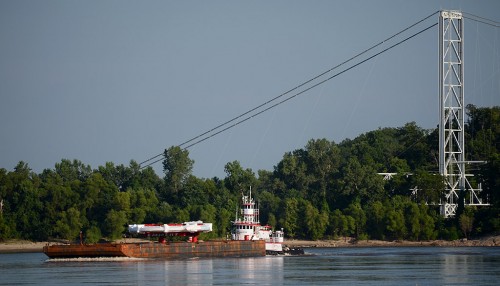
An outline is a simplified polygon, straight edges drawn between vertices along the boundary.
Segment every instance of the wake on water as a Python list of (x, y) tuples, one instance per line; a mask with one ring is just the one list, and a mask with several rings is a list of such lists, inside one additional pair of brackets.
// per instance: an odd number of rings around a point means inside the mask
[(45, 262), (94, 262), (99, 261), (97, 262), (102, 262), (129, 261), (142, 261), (150, 259), (148, 258), (143, 258), (123, 257), (81, 257), (77, 258), (51, 258), (46, 260)]

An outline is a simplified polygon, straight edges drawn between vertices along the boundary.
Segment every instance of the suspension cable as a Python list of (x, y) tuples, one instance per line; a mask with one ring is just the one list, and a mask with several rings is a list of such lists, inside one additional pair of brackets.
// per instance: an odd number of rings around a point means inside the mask
[(461, 13), (464, 15), (469, 15), (469, 17), (465, 16), (462, 16), (467, 19), (468, 19), (485, 24), (495, 27), (500, 27), (500, 22), (495, 21), (487, 18), (482, 17), (472, 14), (464, 12)]
[[(424, 18), (382, 41), (363, 51), (343, 62), (289, 90), (229, 120), (209, 130), (186, 141), (176, 146), (181, 147), (193, 141), (194, 142), (182, 148), (187, 149), (204, 141), (230, 129), (259, 115), (298, 96), (342, 74), (391, 49), (424, 32), (437, 25), (436, 23), (424, 29), (373, 55), (364, 60), (353, 65), (307, 88), (284, 99), (256, 113), (236, 122), (235, 121), (269, 104), (286, 95), (291, 93), (304, 86), (331, 72), (336, 69), (361, 56), (401, 34), (431, 17), (439, 12), (437, 11)], [(164, 153), (160, 153), (138, 164), (143, 168), (152, 165), (164, 159)], [(233, 122), (235, 122), (234, 123), (216, 132), (215, 131)], [(212, 132), (215, 132), (207, 136), (201, 139), (200, 138)]]

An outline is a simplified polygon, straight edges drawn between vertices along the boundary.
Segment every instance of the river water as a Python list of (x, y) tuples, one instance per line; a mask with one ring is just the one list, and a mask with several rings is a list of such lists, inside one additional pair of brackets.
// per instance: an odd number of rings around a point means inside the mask
[(0, 254), (0, 285), (122, 285), (235, 285), (239, 284), (256, 285), (500, 285), (500, 248), (447, 248), (427, 247), (401, 248), (314, 248), (306, 249), (306, 256), (270, 256), (254, 258), (229, 258), (173, 260), (112, 259), (89, 259), (49, 260), (41, 253)]

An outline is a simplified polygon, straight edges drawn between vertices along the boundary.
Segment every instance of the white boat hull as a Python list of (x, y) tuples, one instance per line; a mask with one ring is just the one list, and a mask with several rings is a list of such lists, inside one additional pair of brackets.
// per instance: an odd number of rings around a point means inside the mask
[(283, 248), (281, 243), (266, 243), (265, 249), (266, 247), (266, 252), (283, 252)]

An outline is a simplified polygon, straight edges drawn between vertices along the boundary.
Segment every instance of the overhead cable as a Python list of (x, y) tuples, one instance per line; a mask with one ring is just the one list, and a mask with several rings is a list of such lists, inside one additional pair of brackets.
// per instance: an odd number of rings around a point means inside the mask
[(472, 14), (464, 12), (461, 13), (464, 15), (470, 15), (468, 16), (462, 16), (467, 19), (468, 19), (485, 24), (495, 27), (500, 27), (500, 22), (499, 22), (489, 19)]
[[(363, 51), (343, 62), (331, 68), (287, 91), (229, 120), (209, 130), (186, 141), (176, 146), (181, 147), (191, 142), (196, 141), (182, 148), (187, 149), (204, 141), (230, 129), (281, 104), (318, 86), (375, 57), (424, 32), (437, 25), (436, 23), (426, 28), (383, 50), (371, 56), (366, 59), (351, 66), (307, 88), (284, 99), (241, 120), (237, 121), (247, 115), (277, 100), (282, 97), (291, 93), (331, 72), (361, 56), (383, 44), (421, 23), (439, 12), (437, 11), (424, 18), (382, 41)], [(163, 160), (164, 154), (163, 152), (140, 163), (141, 169)], [(225, 128), (219, 129), (225, 126)], [(200, 138), (206, 135), (206, 137)]]

